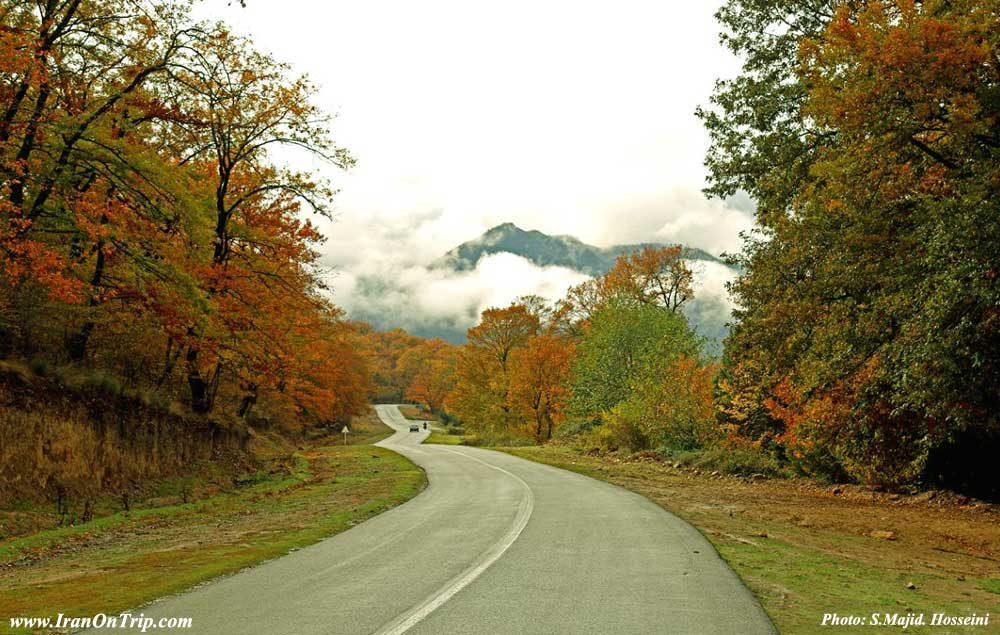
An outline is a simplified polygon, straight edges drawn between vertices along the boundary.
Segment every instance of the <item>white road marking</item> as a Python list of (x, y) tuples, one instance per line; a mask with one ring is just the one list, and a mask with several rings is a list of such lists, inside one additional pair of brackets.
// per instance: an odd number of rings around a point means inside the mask
[(523, 486), (525, 494), (520, 503), (514, 522), (506, 534), (475, 564), (448, 582), (422, 602), (377, 631), (377, 635), (401, 635), (417, 624), (435, 610), (444, 604), (460, 591), (471, 583), (500, 558), (518, 538), (530, 519), (534, 506), (534, 496), (530, 487), (523, 479), (504, 469), (457, 451), (442, 447), (440, 449), (479, 463), (510, 476)]

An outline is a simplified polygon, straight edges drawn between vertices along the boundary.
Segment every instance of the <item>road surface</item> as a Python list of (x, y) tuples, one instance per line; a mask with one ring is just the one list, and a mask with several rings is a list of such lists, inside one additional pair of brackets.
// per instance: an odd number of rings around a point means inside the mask
[(755, 599), (697, 530), (637, 494), (593, 479), (496, 452), (460, 446), (420, 445), (428, 432), (412, 433), (396, 406), (377, 406), (378, 414), (398, 433), (378, 444), (407, 456), (427, 472), (429, 487), (412, 500), (347, 531), (289, 555), (149, 605), (140, 611), (149, 617), (193, 617), (193, 627), (183, 633), (295, 635), (393, 635), (590, 634), (753, 635), (777, 632)]

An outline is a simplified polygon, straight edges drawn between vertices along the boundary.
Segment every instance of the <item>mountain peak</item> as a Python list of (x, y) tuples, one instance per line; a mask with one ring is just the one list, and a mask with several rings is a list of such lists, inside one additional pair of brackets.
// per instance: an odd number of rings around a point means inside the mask
[(484, 234), (505, 233), (525, 233), (523, 229), (511, 222), (505, 222), (488, 229)]
[[(505, 222), (489, 229), (478, 238), (462, 244), (446, 253), (434, 266), (459, 271), (469, 271), (474, 269), (481, 258), (487, 255), (506, 252), (522, 257), (539, 266), (561, 266), (592, 276), (604, 274), (611, 268), (619, 255), (633, 252), (659, 243), (645, 243), (602, 248), (587, 244), (571, 236), (552, 236), (536, 230), (525, 230), (510, 222)], [(687, 257), (693, 260), (721, 262), (718, 258), (699, 249), (685, 247)]]

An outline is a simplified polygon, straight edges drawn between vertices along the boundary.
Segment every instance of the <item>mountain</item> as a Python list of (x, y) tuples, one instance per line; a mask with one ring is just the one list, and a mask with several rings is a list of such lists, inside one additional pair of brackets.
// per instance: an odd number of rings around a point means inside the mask
[[(652, 246), (660, 246), (659, 242), (621, 245), (603, 248), (587, 244), (570, 235), (551, 236), (536, 230), (524, 230), (511, 223), (504, 223), (490, 229), (478, 238), (464, 243), (449, 251), (434, 263), (433, 267), (450, 269), (456, 271), (472, 271), (482, 256), (506, 252), (522, 257), (539, 266), (561, 266), (592, 276), (604, 274), (611, 268), (619, 255), (630, 253)], [(686, 257), (691, 260), (725, 264), (721, 259), (701, 249), (686, 247)]]
[[(619, 255), (634, 252), (650, 246), (662, 246), (662, 243), (643, 243), (618, 245), (602, 248), (587, 244), (574, 237), (565, 235), (553, 236), (534, 230), (524, 230), (511, 223), (504, 223), (490, 229), (478, 238), (464, 243), (452, 249), (432, 264), (432, 268), (461, 272), (474, 270), (482, 257), (504, 252), (520, 256), (538, 266), (561, 266), (592, 276), (602, 275), (610, 269)], [(728, 323), (731, 318), (730, 306), (723, 295), (717, 291), (713, 294), (704, 284), (707, 275), (730, 280), (738, 271), (718, 257), (698, 248), (685, 247), (686, 258), (691, 261), (696, 272), (696, 285), (694, 298), (685, 305), (684, 311), (693, 328), (705, 338), (711, 352), (718, 353), (721, 349), (721, 343), (729, 331)], [(711, 285), (718, 289), (721, 285)]]

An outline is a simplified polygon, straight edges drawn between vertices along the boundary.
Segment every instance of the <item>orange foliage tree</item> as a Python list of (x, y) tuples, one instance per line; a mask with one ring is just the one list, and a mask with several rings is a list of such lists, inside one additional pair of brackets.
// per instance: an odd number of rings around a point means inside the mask
[(442, 411), (447, 397), (454, 387), (455, 347), (440, 339), (433, 339), (424, 341), (404, 352), (400, 357), (397, 365), (401, 374), (409, 383), (406, 393), (407, 397), (423, 404), (429, 411), (437, 413)]
[(459, 353), (456, 368), (455, 390), (449, 401), (450, 408), (472, 429), (495, 434), (506, 434), (519, 425), (519, 420), (512, 412), (510, 400), (510, 376), (512, 355), (516, 349), (524, 347), (539, 330), (539, 319), (522, 304), (513, 304), (504, 308), (491, 308), (484, 311), (479, 325), (468, 330), (468, 342)]
[(509, 396), (513, 410), (530, 423), (534, 438), (538, 441), (551, 439), (555, 427), (564, 419), (564, 407), (569, 394), (567, 385), (574, 348), (573, 343), (551, 335), (541, 335), (529, 338), (523, 347), (515, 349), (512, 356)]
[(195, 23), (186, 2), (133, 0), (13, 3), (0, 14), (0, 170), (0, 353), (71, 361), (122, 377), (126, 386), (182, 398), (195, 413), (211, 413), (222, 403), (227, 413), (294, 424), (339, 419), (359, 410), (371, 389), (368, 361), (359, 332), (327, 301), (317, 250), (324, 239), (303, 213), (327, 214), (333, 190), (324, 181), (277, 164), (271, 151), (279, 146), (301, 148), (342, 169), (351, 166), (353, 159), (328, 136), (329, 119), (312, 103), (313, 85), (218, 24)]

